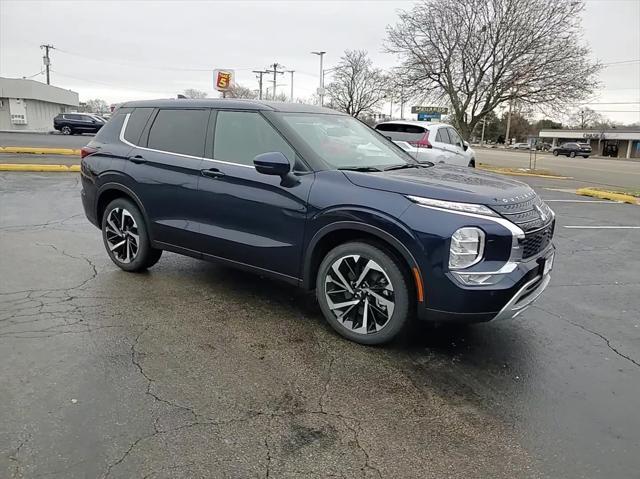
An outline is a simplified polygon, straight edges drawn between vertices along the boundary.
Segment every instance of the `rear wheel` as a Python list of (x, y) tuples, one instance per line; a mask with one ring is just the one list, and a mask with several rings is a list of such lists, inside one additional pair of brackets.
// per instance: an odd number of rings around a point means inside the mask
[(160, 258), (163, 251), (151, 247), (144, 218), (135, 204), (126, 198), (117, 198), (110, 203), (105, 210), (102, 221), (103, 240), (107, 251), (111, 259), (117, 266), (126, 271), (135, 272), (144, 270), (154, 265)]
[(329, 252), (320, 265), (317, 278), (316, 289), (317, 298), (322, 311), (329, 324), (341, 335), (355, 342), (370, 345), (386, 343), (392, 340), (405, 328), (409, 318), (410, 291), (407, 279), (402, 270), (402, 264), (391, 255), (379, 247), (360, 242), (351, 242), (338, 246)]
[(589, 155), (583, 155), (583, 156), (585, 159), (589, 157)]
[(68, 126), (63, 126), (60, 131), (64, 135), (72, 135), (73, 133), (72, 129)]
[(553, 153), (554, 156), (558, 156), (559, 154), (560, 153), (556, 150), (554, 150)]
[(574, 158), (576, 156), (575, 151), (574, 153), (573, 151), (569, 153), (569, 157), (572, 158)]

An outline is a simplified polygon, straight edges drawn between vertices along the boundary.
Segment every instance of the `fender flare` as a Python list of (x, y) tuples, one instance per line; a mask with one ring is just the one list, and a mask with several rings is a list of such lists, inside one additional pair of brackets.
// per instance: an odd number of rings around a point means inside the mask
[(113, 190), (117, 190), (123, 192), (132, 199), (140, 211), (144, 219), (147, 226), (147, 229), (150, 233), (148, 215), (142, 202), (135, 192), (128, 187), (120, 183), (109, 181), (99, 187), (96, 195), (96, 199), (94, 207), (94, 212), (98, 221), (98, 206), (100, 203), (100, 198), (106, 191)]
[(418, 263), (409, 249), (399, 240), (391, 234), (375, 226), (357, 221), (337, 221), (323, 227), (317, 231), (307, 245), (303, 266), (302, 287), (308, 290), (312, 288), (311, 286), (315, 279), (311, 274), (312, 259), (318, 243), (328, 234), (338, 230), (356, 230), (368, 233), (392, 245), (403, 258), (406, 262), (412, 272), (416, 269), (421, 278), (420, 268)]

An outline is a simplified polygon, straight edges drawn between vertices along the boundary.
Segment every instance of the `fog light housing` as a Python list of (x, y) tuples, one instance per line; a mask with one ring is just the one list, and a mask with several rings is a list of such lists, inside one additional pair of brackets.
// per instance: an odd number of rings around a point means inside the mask
[(449, 261), (449, 270), (457, 270), (467, 268), (481, 261), (483, 256), (485, 241), (485, 235), (483, 231), (478, 228), (472, 227), (465, 227), (457, 230), (451, 237)]
[(453, 272), (454, 276), (463, 284), (467, 286), (483, 286), (494, 285), (498, 283), (504, 276), (504, 274), (493, 274), (489, 273), (485, 274), (474, 273), (468, 274), (470, 273)]

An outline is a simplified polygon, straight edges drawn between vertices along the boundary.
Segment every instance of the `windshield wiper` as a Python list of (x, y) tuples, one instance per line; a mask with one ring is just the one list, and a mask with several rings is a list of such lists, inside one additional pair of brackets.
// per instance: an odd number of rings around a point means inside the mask
[(384, 169), (384, 171), (397, 170), (401, 169), (414, 168), (426, 168), (429, 166), (417, 163), (405, 163), (407, 164), (393, 165)]
[(379, 172), (383, 171), (382, 169), (370, 166), (351, 166), (347, 167), (341, 167), (337, 169), (341, 170), (345, 170), (363, 172)]

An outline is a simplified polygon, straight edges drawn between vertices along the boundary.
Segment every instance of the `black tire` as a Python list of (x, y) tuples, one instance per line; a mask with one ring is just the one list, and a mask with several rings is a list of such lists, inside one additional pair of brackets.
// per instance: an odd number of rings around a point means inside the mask
[[(380, 247), (365, 242), (349, 242), (336, 247), (327, 254), (321, 263), (318, 272), (316, 286), (316, 295), (323, 314), (331, 326), (342, 336), (360, 344), (373, 345), (386, 343), (397, 337), (409, 323), (411, 290), (402, 263)], [(336, 274), (332, 266), (339, 261), (338, 269), (345, 272), (342, 276), (347, 282), (351, 281), (349, 286), (353, 292), (340, 293), (340, 287), (330, 279), (331, 286), (327, 288), (327, 276), (331, 273), (332, 277)], [(358, 292), (354, 285), (355, 274), (360, 274), (358, 267), (364, 269), (364, 265), (369, 264), (370, 259), (381, 268), (382, 272), (374, 267), (364, 278), (360, 284), (366, 287)], [(343, 316), (355, 318), (349, 321), (351, 326), (342, 323), (334, 312), (335, 304), (346, 302), (356, 301), (357, 305), (347, 306), (342, 312)], [(363, 324), (365, 306), (368, 307), (367, 322), (370, 331)], [(333, 310), (329, 303), (327, 289), (335, 301)], [(358, 262), (354, 261), (351, 255), (360, 256)], [(389, 306), (393, 304), (393, 309), (389, 317)], [(367, 283), (371, 280), (377, 282), (371, 286)], [(368, 331), (357, 332), (353, 329), (363, 329)]]
[(589, 158), (589, 155), (584, 155), (582, 156), (586, 159)]
[(63, 135), (73, 135), (73, 131), (70, 126), (65, 125), (60, 130)]
[(558, 156), (559, 154), (560, 153), (556, 150), (553, 150), (553, 154), (554, 156)]
[(474, 159), (470, 160), (470, 161), (468, 165), (468, 167), (473, 168), (477, 167), (476, 166), (475, 161), (475, 159)]
[[(111, 260), (120, 268), (129, 272), (138, 272), (143, 271), (157, 263), (162, 254), (162, 250), (152, 248), (149, 239), (147, 227), (143, 216), (138, 208), (131, 200), (124, 198), (117, 198), (108, 204), (104, 212), (102, 220), (102, 233), (104, 245)], [(123, 245), (117, 248), (112, 246), (119, 244), (123, 241)], [(137, 236), (137, 248), (134, 249), (136, 234)], [(123, 209), (125, 214), (121, 213)]]
[(571, 151), (573, 152), (570, 152), (568, 156), (571, 158), (574, 158), (576, 156), (575, 152)]

